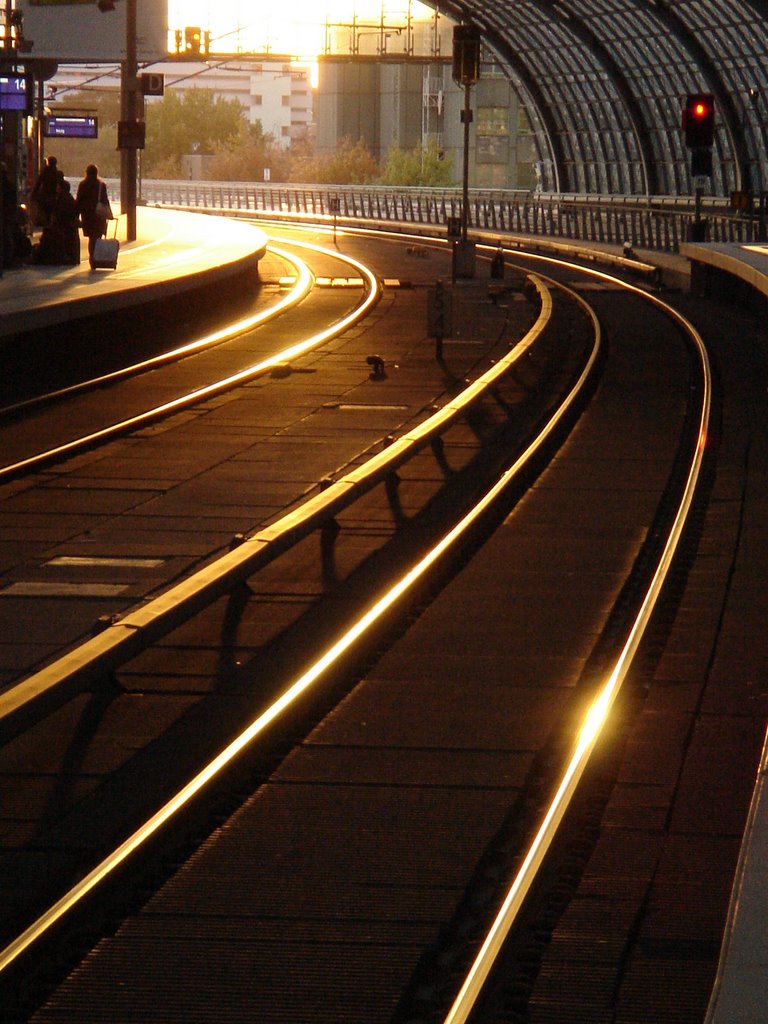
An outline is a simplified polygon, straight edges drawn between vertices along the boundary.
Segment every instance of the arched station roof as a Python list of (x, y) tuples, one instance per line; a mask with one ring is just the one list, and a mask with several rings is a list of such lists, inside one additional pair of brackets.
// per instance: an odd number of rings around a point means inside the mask
[(690, 157), (681, 132), (681, 114), (686, 94), (703, 92), (715, 94), (716, 134), (713, 150), (713, 192), (723, 196), (736, 189), (768, 191), (768, 0), (452, 0), (432, 4), (451, 17), (476, 24), (486, 46), (501, 61), (527, 108), (537, 145), (542, 190), (564, 192), (674, 195), (691, 193)]

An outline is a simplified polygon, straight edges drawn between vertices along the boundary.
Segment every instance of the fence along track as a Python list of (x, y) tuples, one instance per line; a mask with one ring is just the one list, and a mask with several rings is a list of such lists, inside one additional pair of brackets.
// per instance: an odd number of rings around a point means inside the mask
[[(693, 200), (687, 197), (641, 197), (544, 194), (525, 190), (503, 191), (469, 190), (468, 224), (472, 229), (583, 241), (621, 246), (627, 241), (642, 249), (677, 252), (696, 216)], [(462, 201), (459, 190), (406, 188), (397, 189), (381, 186), (264, 185), (240, 182), (198, 182), (149, 180), (142, 182), (143, 198), (148, 203), (195, 208), (292, 215), (301, 218), (332, 220), (335, 203), (341, 218), (445, 227), (448, 217), (460, 216)], [(739, 216), (730, 210), (728, 200), (705, 197), (703, 211), (708, 223), (708, 241), (724, 243), (745, 243), (759, 240), (765, 231), (764, 219)]]

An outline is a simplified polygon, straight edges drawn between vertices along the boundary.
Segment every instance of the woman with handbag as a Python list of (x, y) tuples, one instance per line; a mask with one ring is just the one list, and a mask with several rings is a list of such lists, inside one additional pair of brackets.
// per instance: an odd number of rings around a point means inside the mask
[(96, 241), (106, 235), (108, 220), (114, 219), (110, 206), (105, 182), (99, 178), (97, 165), (89, 164), (86, 168), (85, 176), (78, 185), (76, 197), (76, 208), (79, 215), (83, 235), (88, 238), (88, 250), (91, 269), (95, 269), (93, 260)]

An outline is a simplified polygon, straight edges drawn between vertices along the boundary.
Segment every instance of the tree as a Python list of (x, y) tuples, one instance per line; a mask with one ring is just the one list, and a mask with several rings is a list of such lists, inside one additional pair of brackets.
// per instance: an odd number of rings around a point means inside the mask
[(294, 161), (290, 180), (328, 184), (358, 184), (374, 182), (378, 178), (379, 167), (362, 139), (353, 144), (350, 138), (343, 138), (338, 144), (333, 153), (316, 157), (301, 157)]
[(287, 153), (278, 146), (271, 134), (265, 133), (259, 121), (249, 125), (242, 123), (237, 138), (226, 143), (212, 158), (207, 169), (208, 175), (216, 180), (263, 181), (265, 167), (270, 169), (270, 180), (285, 181), (289, 174), (290, 158)]
[(77, 181), (83, 176), (86, 165), (92, 163), (97, 164), (101, 177), (117, 177), (120, 172), (120, 154), (117, 150), (117, 125), (120, 115), (120, 91), (113, 89), (85, 89), (73, 92), (63, 90), (49, 106), (51, 113), (61, 110), (95, 113), (98, 119), (98, 138), (94, 140), (76, 139), (46, 139), (44, 145), (45, 155), (56, 155), (59, 167), (71, 181)]
[(230, 100), (217, 96), (209, 89), (195, 88), (184, 92), (168, 91), (160, 101), (146, 104), (146, 145), (143, 164), (144, 173), (151, 177), (160, 166), (178, 164), (182, 155), (193, 153), (212, 154), (236, 140), (246, 119), (245, 110), (237, 100)]
[(380, 179), (381, 183), (387, 185), (418, 186), (448, 186), (452, 184), (452, 161), (450, 157), (444, 159), (435, 141), (431, 139), (427, 147), (416, 146), (409, 150), (403, 150), (396, 142), (390, 149)]

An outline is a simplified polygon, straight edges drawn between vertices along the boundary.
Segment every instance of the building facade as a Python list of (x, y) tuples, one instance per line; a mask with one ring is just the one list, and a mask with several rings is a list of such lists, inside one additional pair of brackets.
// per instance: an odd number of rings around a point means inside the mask
[[(316, 110), (316, 148), (318, 155), (333, 152), (341, 139), (362, 140), (375, 158), (384, 162), (392, 146), (408, 149), (433, 146), (451, 162), (454, 183), (461, 184), (463, 172), (464, 129), (462, 114), (465, 102), (464, 90), (453, 82), (451, 62), (441, 58), (417, 59), (383, 62), (360, 55), (350, 58), (325, 57), (320, 60)], [(530, 188), (535, 186), (535, 154), (524, 110), (508, 79), (493, 64), (484, 64), (480, 80), (470, 91), (470, 106), (472, 110), (469, 144), (469, 185), (478, 188)]]
[[(377, 161), (384, 162), (393, 145), (405, 150), (434, 147), (449, 160), (455, 185), (463, 179), (464, 129), (462, 115), (465, 102), (464, 89), (452, 81), (453, 21), (435, 12), (425, 21), (409, 15), (400, 21), (382, 15), (380, 22), (328, 25), (325, 52), (320, 59), (316, 105), (316, 150), (319, 156), (333, 152), (341, 139), (362, 140)], [(469, 142), (469, 176), (471, 188), (529, 188), (535, 186), (533, 137), (517, 93), (490, 54), (484, 56), (480, 81), (471, 89), (470, 104), (473, 112)]]
[[(206, 61), (170, 61), (153, 64), (148, 70), (164, 78), (165, 89), (183, 93), (191, 89), (208, 89), (223, 98), (238, 101), (247, 113), (249, 124), (260, 122), (264, 132), (272, 135), (276, 143), (285, 148), (294, 141), (308, 138), (313, 124), (313, 94), (310, 65), (292, 62), (288, 57), (275, 56), (267, 60), (245, 60), (225, 59)], [(68, 91), (97, 87), (119, 89), (119, 71), (113, 67), (100, 70), (91, 65), (62, 65), (47, 86), (59, 102), (64, 100)], [(147, 97), (147, 104), (156, 101), (151, 97)]]

